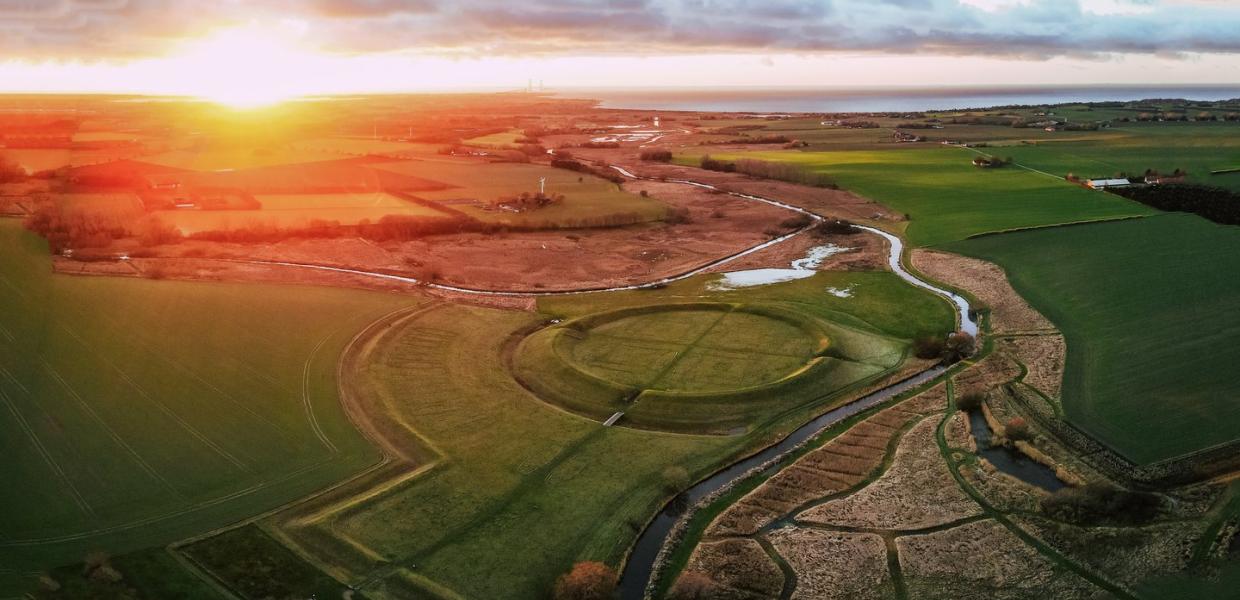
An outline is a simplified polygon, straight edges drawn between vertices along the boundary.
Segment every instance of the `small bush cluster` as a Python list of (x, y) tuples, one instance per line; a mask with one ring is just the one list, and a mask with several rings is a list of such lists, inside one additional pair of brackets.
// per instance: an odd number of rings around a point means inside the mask
[(1043, 498), (1040, 502), (1041, 511), (1053, 518), (1079, 524), (1113, 523), (1134, 524), (1147, 523), (1157, 516), (1162, 504), (1161, 499), (1156, 494), (1129, 490), (1106, 483), (1095, 482), (1079, 487), (1067, 487)]
[(674, 156), (670, 150), (662, 149), (647, 149), (641, 151), (640, 158), (642, 161), (657, 162), (670, 162)]
[(556, 581), (552, 595), (555, 600), (612, 600), (618, 581), (617, 575), (613, 569), (600, 562), (579, 562), (573, 566), (570, 572), (563, 575)]

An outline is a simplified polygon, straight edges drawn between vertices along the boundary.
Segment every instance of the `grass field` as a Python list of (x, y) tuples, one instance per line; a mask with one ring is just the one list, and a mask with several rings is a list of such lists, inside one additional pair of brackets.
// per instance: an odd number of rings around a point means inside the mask
[[(725, 292), (708, 292), (706, 287), (715, 275), (675, 283), (663, 289), (540, 300), (540, 309), (566, 321), (532, 335), (522, 343), (513, 362), (514, 373), (546, 401), (601, 421), (618, 411), (625, 412), (621, 424), (663, 430), (718, 433), (752, 429), (788, 411), (823, 402), (826, 397), (876, 377), (900, 363), (907, 340), (923, 333), (948, 331), (953, 324), (951, 308), (938, 298), (917, 291), (889, 273), (827, 272), (802, 280)], [(826, 292), (827, 287), (852, 289), (853, 297), (840, 299)]]
[[(624, 192), (615, 184), (597, 177), (542, 165), (510, 163), (484, 163), (472, 160), (446, 159), (428, 159), (376, 164), (374, 168), (451, 184), (452, 189), (415, 192), (419, 197), (446, 203), (483, 221), (538, 226), (566, 226), (581, 222), (589, 223), (617, 215), (633, 214), (641, 221), (659, 220), (666, 215), (666, 205), (654, 199)], [(500, 198), (516, 196), (523, 192), (538, 193), (540, 178), (546, 178), (546, 193), (566, 196), (562, 203), (518, 214), (500, 210), (488, 210), (483, 207)]]
[(1240, 167), (1240, 123), (1168, 123), (1138, 124), (1118, 124), (1108, 132), (1112, 135), (1105, 139), (1039, 144), (1035, 146), (1015, 146), (992, 150), (999, 156), (1011, 156), (1019, 163), (1058, 175), (1072, 172), (1082, 177), (1110, 177), (1122, 172), (1132, 176), (1139, 176), (1149, 168), (1168, 174), (1178, 168), (1188, 170), (1190, 182), (1240, 190), (1240, 175), (1211, 175), (1210, 171)]
[(386, 215), (429, 217), (446, 217), (446, 213), (381, 192), (365, 192), (353, 193), (344, 192), (324, 194), (259, 194), (254, 196), (262, 205), (261, 210), (207, 210), (183, 209), (159, 211), (155, 213), (164, 221), (179, 228), (186, 235), (201, 231), (233, 229), (252, 224), (273, 224), (280, 227), (291, 228), (308, 225), (312, 220), (336, 221), (345, 225), (355, 224), (364, 219), (376, 222)]
[(951, 251), (980, 257), (1004, 266), (1018, 292), (1054, 321), (1067, 337), (1068, 347), (1063, 403), (1068, 419), (1138, 463), (1150, 463), (1231, 441), (1240, 429), (1240, 413), (1235, 408), (1236, 364), (1240, 363), (1240, 349), (1232, 342), (1240, 336), (1240, 277), (1240, 229), (1213, 224), (1194, 216), (1166, 214), (1138, 220), (1031, 231), (987, 237), (945, 246)]
[[(919, 150), (806, 152), (790, 151), (749, 152), (742, 154), (711, 153), (712, 157), (728, 160), (743, 158), (792, 162), (829, 174), (842, 186), (911, 216), (905, 236), (912, 245), (929, 246), (962, 239), (980, 233), (1077, 221), (1104, 219), (1152, 213), (1151, 209), (1114, 196), (1100, 194), (1069, 184), (1063, 180), (1017, 168), (979, 169), (971, 164), (974, 153), (958, 148), (932, 148)], [(708, 151), (696, 149), (678, 159), (687, 164), (696, 164), (699, 155)]]
[(18, 573), (79, 561), (88, 550), (103, 549), (116, 553), (164, 543), (261, 512), (345, 477), (379, 458), (375, 450), (361, 438), (339, 409), (335, 380), (336, 357), (344, 343), (367, 322), (413, 301), (407, 297), (324, 288), (213, 284), (52, 275), (44, 244), (12, 220), (0, 221), (0, 450), (5, 456), (0, 471), (7, 484), (0, 491), (0, 566)]
[(787, 375), (802, 366), (827, 345), (825, 335), (820, 344), (813, 331), (794, 323), (743, 310), (741, 305), (690, 305), (686, 309), (627, 314), (587, 330), (582, 338), (571, 346), (562, 358), (595, 376), (640, 389), (695, 392), (722, 391), (769, 383)]
[[(420, 597), (449, 590), (471, 598), (544, 597), (554, 579), (577, 560), (600, 560), (617, 565), (642, 524), (671, 492), (665, 470), (682, 467), (694, 478), (726, 458), (789, 430), (832, 401), (826, 389), (815, 404), (762, 413), (748, 435), (720, 436), (679, 435), (621, 427), (604, 427), (597, 421), (578, 417), (540, 401), (515, 382), (504, 365), (510, 337), (539, 326), (552, 316), (696, 299), (776, 303), (787, 309), (831, 317), (879, 339), (884, 328), (901, 337), (913, 331), (951, 328), (951, 310), (946, 304), (884, 273), (824, 273), (816, 278), (728, 292), (706, 292), (711, 276), (703, 276), (653, 291), (551, 298), (540, 302), (541, 315), (448, 304), (434, 306), (377, 330), (374, 341), (362, 341), (352, 384), (365, 413), (378, 415), (372, 426), (397, 445), (403, 459), (323, 497), (265, 520), (262, 525), (332, 575), (374, 598)], [(825, 292), (828, 285), (854, 285), (852, 305)], [(899, 361), (904, 345), (884, 338), (881, 347)], [(745, 406), (717, 405), (710, 410), (744, 412)], [(778, 328), (750, 327), (760, 337)], [(680, 337), (660, 326), (654, 335)], [(873, 324), (855, 315), (874, 313)], [(232, 562), (252, 560), (242, 554)]]

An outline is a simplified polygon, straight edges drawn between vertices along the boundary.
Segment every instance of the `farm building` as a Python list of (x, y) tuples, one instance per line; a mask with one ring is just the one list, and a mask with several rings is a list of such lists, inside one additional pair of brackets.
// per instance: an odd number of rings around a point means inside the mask
[(1126, 178), (1116, 178), (1114, 179), (1092, 179), (1087, 181), (1086, 186), (1093, 189), (1102, 189), (1118, 187), (1128, 187), (1133, 184)]

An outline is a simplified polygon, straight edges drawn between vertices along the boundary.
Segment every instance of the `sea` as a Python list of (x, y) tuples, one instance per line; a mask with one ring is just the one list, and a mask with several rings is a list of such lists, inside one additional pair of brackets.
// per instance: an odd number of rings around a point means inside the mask
[(1034, 106), (1083, 102), (1126, 101), (1169, 98), (1208, 101), (1240, 99), (1240, 84), (1159, 86), (1153, 85), (962, 87), (915, 87), (787, 89), (732, 88), (630, 89), (558, 89), (558, 95), (568, 97), (586, 97), (600, 100), (602, 107), (609, 108), (728, 112), (752, 112), (762, 114), (778, 114), (794, 112), (907, 112), (976, 108), (1012, 105)]

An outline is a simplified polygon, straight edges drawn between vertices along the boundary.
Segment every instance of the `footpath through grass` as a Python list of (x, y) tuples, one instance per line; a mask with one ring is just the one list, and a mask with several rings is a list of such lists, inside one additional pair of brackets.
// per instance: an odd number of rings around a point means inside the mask
[[(978, 155), (964, 148), (936, 147), (923, 149), (811, 152), (789, 151), (764, 151), (739, 154), (711, 153), (712, 157), (724, 160), (744, 158), (795, 163), (830, 175), (842, 187), (874, 200), (910, 217), (905, 239), (913, 246), (930, 246), (963, 239), (975, 234), (1012, 229), (1149, 214), (1153, 210), (1121, 198), (1083, 189), (1059, 179), (1012, 166), (994, 169), (979, 169), (970, 162)], [(701, 150), (694, 149), (695, 154), (679, 157), (685, 164), (696, 164)], [(1002, 158), (1008, 148), (988, 149)]]
[(982, 258), (1005, 267), (1016, 290), (1062, 329), (1069, 345), (1062, 402), (1068, 419), (1139, 464), (1159, 461), (1231, 441), (1240, 429), (1240, 411), (1235, 410), (1236, 366), (1240, 360), (1240, 278), (1240, 228), (1217, 225), (1191, 215), (1167, 214), (1144, 219), (1039, 230), (985, 237), (945, 246), (946, 250)]
[(216, 284), (54, 275), (42, 241), (22, 230), (17, 220), (0, 221), (0, 451), (5, 458), (0, 464), (0, 568), (23, 573), (80, 561), (88, 551), (103, 550), (113, 554), (165, 543), (261, 512), (330, 484), (378, 460), (378, 453), (358, 434), (340, 410), (334, 374), (340, 349), (365, 324), (413, 300), (406, 296), (298, 286)]

